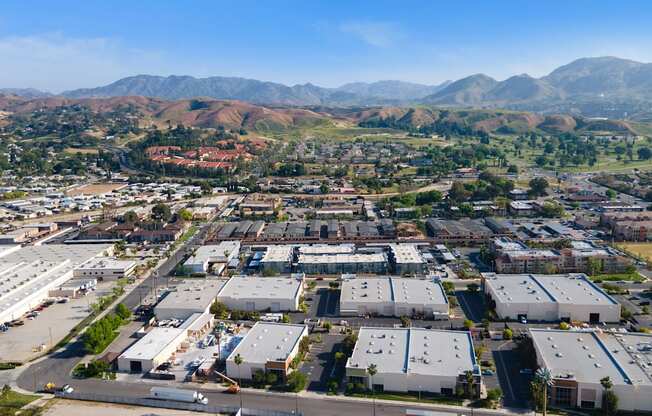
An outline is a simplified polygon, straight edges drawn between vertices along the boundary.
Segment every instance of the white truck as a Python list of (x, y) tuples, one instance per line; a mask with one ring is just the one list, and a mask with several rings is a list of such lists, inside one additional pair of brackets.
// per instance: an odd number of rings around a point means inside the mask
[(191, 403), (196, 403), (206, 405), (209, 400), (197, 391), (173, 388), (161, 387), (152, 387), (150, 391), (150, 397), (155, 399), (175, 401)]

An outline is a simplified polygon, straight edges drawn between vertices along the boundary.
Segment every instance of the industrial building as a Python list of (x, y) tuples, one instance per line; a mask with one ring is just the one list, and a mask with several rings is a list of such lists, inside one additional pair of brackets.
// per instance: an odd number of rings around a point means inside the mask
[(404, 278), (379, 277), (366, 279), (358, 278), (352, 278), (344, 279), (341, 286), (340, 305), (340, 314), (361, 316), (372, 315), (401, 317), (399, 316), (421, 316), (428, 319), (447, 318), (449, 313), (449, 305), (447, 297), (440, 283), (432, 280), (425, 280)]
[(185, 261), (184, 266), (189, 273), (194, 274), (203, 274), (209, 272), (212, 267), (219, 273), (232, 261), (238, 258), (240, 251), (240, 241), (223, 241), (216, 245), (208, 245), (199, 247), (193, 255)]
[(572, 321), (596, 323), (605, 322), (619, 322), (620, 318), (621, 306), (598, 286), (591, 282), (585, 274), (568, 274), (546, 275), (524, 274), (513, 275), (489, 273), (483, 273), (482, 280), (485, 295), (489, 297), (494, 304), (497, 315), (502, 319), (545, 321)]
[(394, 268), (394, 272), (399, 275), (410, 274), (421, 274), (427, 272), (427, 263), (416, 245), (412, 244), (390, 244), (389, 258)]
[(652, 334), (593, 331), (568, 331), (531, 328), (530, 333), (536, 353), (538, 365), (549, 370), (552, 374), (554, 381), (550, 395), (550, 404), (559, 407), (576, 407), (590, 409), (602, 407), (604, 391), (601, 380), (607, 376), (613, 384), (612, 390), (618, 398), (618, 410), (628, 411), (634, 414), (652, 411)]
[(204, 335), (212, 326), (214, 318), (209, 312), (192, 314), (178, 327), (156, 327), (152, 329), (120, 355), (117, 360), (118, 371), (134, 373), (147, 373), (167, 361), (174, 361), (174, 357), (177, 351), (183, 348), (184, 344), (190, 339), (197, 339)]
[(216, 300), (217, 296), (224, 285), (224, 281), (199, 279), (187, 279), (177, 285), (175, 290), (170, 291), (154, 308), (154, 314), (158, 320), (174, 319), (185, 320), (195, 313), (203, 313), (209, 311), (211, 304)]
[(298, 269), (307, 274), (331, 274), (354, 273), (371, 273), (378, 274), (387, 273), (388, 269), (388, 261), (386, 253), (380, 252), (375, 253), (332, 254), (300, 254), (298, 261)]
[(299, 310), (300, 298), (303, 293), (303, 274), (295, 274), (289, 277), (260, 277), (239, 275), (231, 277), (218, 294), (217, 300), (232, 310), (255, 311), (262, 311), (269, 310), (273, 312), (286, 311), (295, 311)]
[(294, 250), (294, 246), (290, 245), (274, 245), (272, 246), (268, 246), (263, 257), (260, 261), (263, 270), (279, 273), (289, 273), (291, 270)]
[(18, 247), (8, 246), (0, 252), (0, 322), (12, 321), (21, 317), (30, 310), (39, 306), (49, 295), (49, 291), (59, 287), (73, 277), (73, 269), (77, 266), (96, 256), (111, 255), (113, 251), (113, 246), (101, 244), (57, 245), (49, 245)]
[[(352, 354), (346, 364), (346, 375), (351, 382), (361, 382), (370, 389), (397, 392), (427, 392), (448, 395), (454, 395), (458, 387), (478, 397), (481, 391), (482, 379), (479, 366), (476, 360), (471, 334), (467, 332), (440, 330), (431, 330), (419, 328), (383, 328), (361, 327), (358, 335), (358, 339)], [(376, 366), (377, 373), (371, 378), (367, 370), (371, 364)], [(470, 385), (467, 381), (467, 372), (472, 374), (473, 381)]]
[[(284, 379), (290, 370), (290, 364), (299, 352), (299, 345), (302, 339), (308, 336), (308, 327), (304, 325), (271, 323), (257, 322), (246, 334), (242, 340), (226, 359), (226, 375), (235, 379), (252, 379), (254, 374), (257, 370), (276, 373), (280, 379)], [(235, 365), (235, 356), (240, 356), (243, 362), (239, 365)]]
[(102, 257), (95, 257), (74, 268), (74, 277), (79, 278), (93, 278), (102, 281), (110, 281), (125, 277), (128, 277), (133, 274), (137, 266), (136, 261), (124, 260), (119, 260), (114, 258)]

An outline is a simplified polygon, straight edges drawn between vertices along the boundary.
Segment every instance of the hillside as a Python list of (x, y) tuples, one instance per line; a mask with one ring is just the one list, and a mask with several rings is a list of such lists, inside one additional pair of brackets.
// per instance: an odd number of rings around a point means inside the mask
[(259, 132), (303, 130), (315, 127), (354, 126), (378, 128), (391, 128), (419, 132), (442, 134), (473, 134), (478, 132), (502, 134), (519, 134), (533, 131), (552, 134), (568, 132), (621, 134), (626, 133), (637, 134), (650, 131), (649, 124), (607, 119), (593, 119), (569, 115), (547, 115), (520, 111), (485, 109), (456, 109), (433, 106), (411, 106), (337, 107), (315, 106), (302, 108), (291, 106), (266, 106), (231, 100), (219, 100), (208, 98), (169, 100), (139, 96), (73, 99), (61, 97), (27, 99), (12, 95), (0, 95), (0, 109), (6, 120), (13, 115), (24, 116), (62, 108), (86, 108), (96, 113), (109, 115), (119, 111), (139, 119), (142, 125), (156, 124), (160, 127), (181, 124), (192, 127), (242, 129)]

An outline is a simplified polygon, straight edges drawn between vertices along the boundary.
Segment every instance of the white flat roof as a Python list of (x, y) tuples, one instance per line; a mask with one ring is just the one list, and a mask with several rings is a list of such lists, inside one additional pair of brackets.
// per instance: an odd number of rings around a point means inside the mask
[[(230, 278), (222, 288), (218, 294), (218, 298), (253, 299), (295, 299), (304, 281), (295, 277), (262, 277), (237, 275)], [(303, 273), (297, 275), (303, 277)]]
[(350, 263), (376, 263), (387, 262), (387, 257), (385, 253), (357, 253), (353, 254), (340, 254), (324, 255), (300, 254), (298, 263), (308, 264), (333, 263), (341, 263), (345, 264)]
[(390, 247), (396, 263), (401, 264), (425, 263), (425, 261), (421, 254), (416, 245), (412, 244), (391, 244)]
[(315, 244), (313, 245), (303, 245), (299, 246), (299, 253), (304, 254), (340, 254), (353, 253), (356, 247), (352, 244), (339, 244), (335, 245), (325, 244)]
[(142, 338), (135, 343), (120, 355), (120, 358), (131, 360), (151, 360), (157, 357), (167, 346), (184, 333), (187, 329), (177, 328), (173, 328), (155, 327)]
[(479, 368), (476, 363), (472, 340), (469, 332), (441, 330), (431, 330), (420, 328), (383, 328), (361, 327), (358, 335), (358, 339), (352, 355), (347, 362), (346, 368), (366, 369), (372, 364), (376, 365), (379, 374), (416, 374), (434, 376), (456, 376), (467, 371), (479, 372)]
[(216, 245), (208, 245), (199, 247), (196, 251), (195, 254), (186, 260), (185, 265), (196, 264), (201, 264), (209, 262), (226, 262), (230, 256), (239, 251), (240, 247), (240, 241), (224, 241)]
[(485, 283), (492, 289), (497, 302), (510, 303), (552, 303), (586, 305), (605, 304), (617, 304), (617, 302), (591, 281), (585, 274), (579, 273), (548, 275), (522, 274), (504, 274), (484, 273)]
[(163, 309), (185, 309), (202, 310), (206, 308), (213, 302), (224, 285), (223, 281), (212, 279), (187, 279), (176, 285), (176, 290), (172, 291), (160, 301), (154, 311)]
[(127, 260), (121, 260), (113, 258), (105, 257), (96, 257), (91, 259), (76, 267), (75, 269), (102, 269), (104, 270), (109, 269), (128, 270), (136, 266), (137, 263), (135, 261)]
[(0, 310), (0, 314), (10, 309), (31, 295), (47, 288), (51, 285), (64, 283), (66, 277), (71, 278), (74, 266), (86, 261), (91, 257), (99, 254), (110, 246), (90, 244), (92, 245), (54, 245), (28, 246), (12, 251), (0, 258)]
[(302, 335), (307, 332), (307, 325), (273, 323), (265, 322), (257, 322), (246, 334), (242, 340), (230, 354), (227, 360), (233, 360), (236, 355), (240, 354), (244, 362), (251, 363), (263, 364), (269, 361), (285, 361), (298, 342), (300, 341)]
[(566, 378), (589, 383), (599, 383), (600, 379), (608, 376), (615, 385), (652, 385), (652, 335), (636, 333), (614, 333), (593, 331), (571, 331), (540, 329), (529, 329), (535, 346), (539, 352), (545, 365), (552, 373), (555, 378)]
[(362, 279), (362, 278), (343, 280), (341, 290), (341, 302), (373, 303), (388, 302), (398, 303), (421, 304), (425, 305), (432, 304), (446, 304), (447, 300), (443, 289), (440, 284), (430, 280), (403, 278), (380, 277)]
[(267, 249), (261, 261), (262, 263), (271, 262), (291, 262), (294, 246), (290, 245), (271, 245), (266, 247)]

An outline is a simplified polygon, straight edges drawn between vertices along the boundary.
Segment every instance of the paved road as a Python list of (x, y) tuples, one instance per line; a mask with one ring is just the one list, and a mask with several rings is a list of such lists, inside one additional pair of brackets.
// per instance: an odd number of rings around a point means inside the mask
[[(75, 341), (70, 343), (62, 350), (31, 366), (21, 373), (17, 381), (21, 388), (32, 391), (40, 389), (46, 383), (52, 381), (59, 385), (74, 382), (70, 379), (69, 374), (75, 366), (85, 355), (82, 342)], [(126, 306), (132, 309), (139, 305), (143, 299), (155, 289), (167, 284), (167, 279), (157, 276), (166, 276), (175, 266), (185, 253), (201, 244), (211, 223), (207, 223), (173, 255), (169, 258), (156, 270), (134, 288), (122, 301)]]

